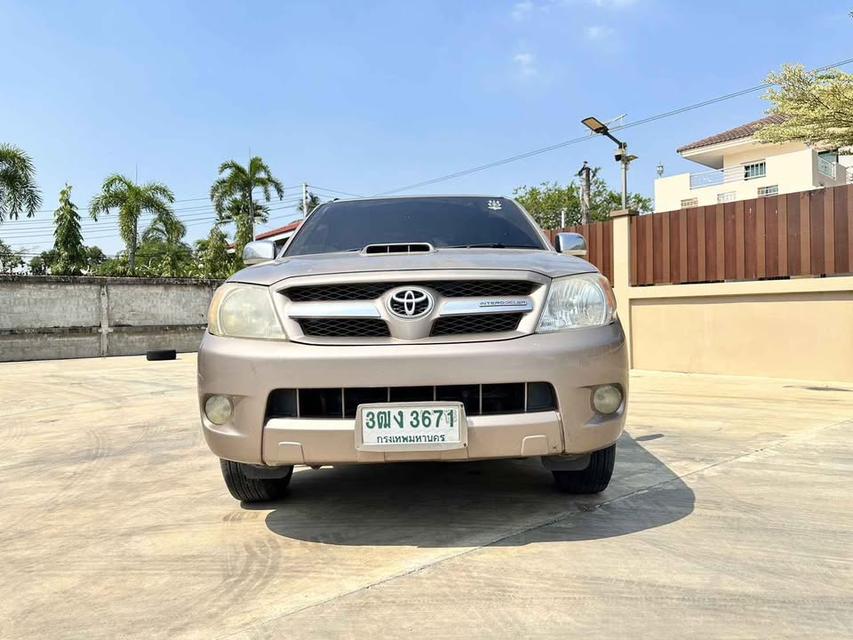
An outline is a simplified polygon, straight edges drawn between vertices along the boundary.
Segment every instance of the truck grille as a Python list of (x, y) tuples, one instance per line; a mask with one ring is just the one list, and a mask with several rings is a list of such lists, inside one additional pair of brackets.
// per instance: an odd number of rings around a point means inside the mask
[(278, 389), (271, 392), (267, 401), (266, 418), (354, 418), (358, 405), (369, 403), (439, 401), (464, 403), (466, 415), (496, 415), (551, 411), (557, 409), (557, 398), (553, 386), (546, 382), (513, 383), (402, 387), (360, 387), (309, 389)]
[(390, 333), (386, 322), (380, 319), (356, 318), (305, 318), (298, 320), (303, 332), (306, 336), (331, 337), (389, 337)]
[(533, 282), (522, 280), (449, 280), (445, 281), (399, 282), (372, 282), (290, 287), (281, 292), (294, 302), (371, 300), (377, 298), (390, 289), (407, 286), (418, 286), (432, 289), (444, 297), (479, 297), (502, 296), (522, 296), (529, 295), (537, 285)]
[(523, 314), (519, 313), (507, 313), (503, 314), (476, 314), (439, 317), (434, 323), (430, 335), (435, 336), (442, 336), (464, 334), (502, 332), (515, 330)]

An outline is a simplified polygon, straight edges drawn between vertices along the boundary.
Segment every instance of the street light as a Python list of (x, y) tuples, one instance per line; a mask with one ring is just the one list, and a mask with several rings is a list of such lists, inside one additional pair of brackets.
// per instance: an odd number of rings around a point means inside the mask
[(627, 144), (621, 141), (611, 134), (607, 125), (594, 117), (586, 117), (581, 122), (594, 133), (606, 136), (617, 144), (617, 151), (615, 155), (615, 160), (621, 163), (622, 171), (622, 208), (627, 210), (627, 173), (629, 164), (633, 161), (637, 159), (637, 156), (627, 154)]

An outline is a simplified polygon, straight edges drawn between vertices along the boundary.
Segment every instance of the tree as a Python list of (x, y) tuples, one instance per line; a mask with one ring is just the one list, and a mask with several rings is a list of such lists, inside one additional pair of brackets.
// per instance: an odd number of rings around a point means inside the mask
[(579, 190), (574, 181), (565, 187), (554, 182), (544, 182), (537, 186), (529, 187), (525, 185), (514, 190), (514, 196), (518, 201), (531, 215), (543, 229), (552, 229), (560, 227), (561, 211), (566, 210), (566, 225), (578, 224), (580, 217), (580, 205)]
[(41, 203), (41, 196), (35, 182), (35, 169), (31, 158), (21, 149), (12, 145), (0, 143), (0, 224), (6, 219), (17, 219), (21, 213), (25, 213), (27, 217), (33, 217)]
[[(56, 266), (60, 254), (53, 248), (42, 252), (30, 260), (30, 272), (34, 275), (40, 275), (55, 274), (59, 273)], [(85, 272), (89, 274), (97, 272), (100, 265), (104, 263), (107, 259), (102, 250), (96, 246), (83, 246), (85, 258)], [(126, 275), (125, 271), (122, 275)]]
[(57, 259), (57, 253), (55, 249), (51, 249), (44, 251), (30, 260), (30, 272), (34, 275), (46, 275), (50, 273), (52, 267), (55, 263)]
[[(530, 187), (525, 185), (514, 190), (515, 197), (543, 229), (554, 229), (560, 227), (561, 213), (564, 209), (566, 226), (581, 224), (580, 188), (574, 181), (564, 186), (554, 182), (543, 182), (538, 186)], [(599, 175), (600, 168), (593, 168), (590, 195), (590, 221), (608, 220), (611, 212), (621, 208), (621, 192), (613, 191)], [(628, 193), (628, 206), (642, 213), (646, 213), (652, 210), (651, 199), (636, 193)]]
[(107, 257), (98, 246), (87, 246), (85, 248), (87, 263), (87, 272), (91, 273), (101, 264), (106, 261)]
[(96, 275), (103, 276), (126, 276), (129, 272), (127, 256), (121, 253), (113, 258), (107, 259), (96, 268), (94, 272)]
[(92, 198), (89, 209), (93, 219), (97, 220), (97, 216), (103, 213), (108, 213), (113, 209), (118, 209), (120, 235), (126, 246), (128, 269), (129, 274), (135, 274), (136, 258), (138, 243), (138, 221), (143, 212), (153, 214), (163, 220), (174, 217), (171, 205), (174, 201), (174, 196), (171, 190), (162, 183), (154, 182), (139, 185), (122, 175), (113, 174), (104, 181), (101, 193)]
[(228, 253), (228, 241), (226, 235), (217, 225), (212, 228), (206, 240), (198, 241), (198, 251), (201, 277), (219, 279), (225, 279), (234, 272), (233, 259)]
[(784, 65), (780, 73), (770, 73), (765, 80), (773, 85), (764, 97), (772, 103), (768, 113), (780, 117), (781, 121), (767, 125), (757, 131), (754, 137), (761, 142), (778, 143), (793, 141), (801, 141), (809, 145), (835, 149), (853, 146), (853, 75), (836, 70), (818, 71), (806, 71), (802, 65)]
[(31, 275), (42, 276), (47, 274), (47, 267), (43, 258), (39, 255), (31, 258), (29, 264), (29, 270)]
[(83, 241), (79, 215), (76, 205), (70, 200), (71, 186), (66, 184), (65, 188), (60, 191), (60, 204), (54, 214), (55, 229), (54, 234), (54, 250), (57, 258), (50, 268), (52, 274), (59, 275), (80, 275), (87, 266), (87, 256)]
[(138, 254), (139, 259), (144, 265), (144, 275), (159, 277), (180, 277), (189, 275), (192, 268), (192, 250), (183, 240), (186, 230), (185, 225), (171, 214), (167, 215), (157, 214), (143, 234)]
[(270, 168), (259, 156), (253, 156), (246, 167), (233, 160), (227, 161), (221, 164), (218, 171), (220, 176), (211, 187), (210, 196), (221, 223), (235, 222), (237, 228), (235, 236), (236, 255), (241, 257), (243, 246), (253, 238), (254, 223), (256, 218), (263, 219), (268, 209), (261, 203), (255, 201), (253, 195), (255, 189), (260, 189), (265, 202), (270, 202), (274, 191), (280, 201), (284, 196), (284, 188), (282, 182), (272, 175)]
[(17, 269), (24, 266), (25, 264), (23, 257), (21, 253), (12, 249), (11, 247), (0, 240), (0, 273), (5, 274), (13, 273)]

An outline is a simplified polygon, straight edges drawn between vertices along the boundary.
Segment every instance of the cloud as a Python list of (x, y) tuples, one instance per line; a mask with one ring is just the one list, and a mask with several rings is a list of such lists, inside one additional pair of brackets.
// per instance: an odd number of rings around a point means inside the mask
[(584, 32), (586, 39), (593, 41), (600, 41), (609, 38), (614, 34), (614, 30), (610, 27), (598, 25), (584, 27)]
[(534, 4), (532, 0), (524, 0), (515, 4), (512, 9), (511, 14), (512, 19), (516, 21), (522, 21), (527, 18), (534, 8)]
[(513, 56), (513, 61), (515, 64), (517, 70), (522, 77), (529, 77), (537, 75), (538, 71), (534, 54), (530, 52), (519, 52)]

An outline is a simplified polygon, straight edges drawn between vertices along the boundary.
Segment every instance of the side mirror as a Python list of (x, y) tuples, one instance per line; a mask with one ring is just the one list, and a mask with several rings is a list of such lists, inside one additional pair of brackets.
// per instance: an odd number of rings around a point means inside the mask
[(554, 242), (555, 247), (558, 252), (564, 254), (581, 257), (586, 257), (587, 253), (587, 246), (585, 238), (580, 234), (569, 232), (565, 232), (556, 234)]
[(275, 259), (275, 247), (273, 242), (267, 241), (254, 241), (245, 245), (242, 256), (243, 262), (247, 265), (251, 265), (273, 260)]

